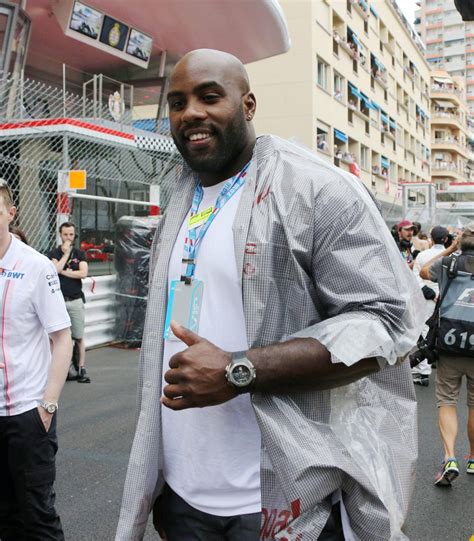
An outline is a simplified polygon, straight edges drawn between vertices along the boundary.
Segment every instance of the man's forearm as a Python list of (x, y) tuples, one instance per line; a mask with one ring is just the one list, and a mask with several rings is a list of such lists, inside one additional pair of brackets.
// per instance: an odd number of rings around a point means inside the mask
[(58, 274), (62, 271), (67, 262), (69, 255), (70, 254), (63, 254), (63, 256), (58, 260), (53, 259), (52, 262), (55, 267)]
[(257, 376), (254, 389), (258, 391), (275, 393), (302, 390), (324, 390), (346, 385), (379, 370), (379, 365), (375, 358), (364, 359), (349, 367), (342, 362), (332, 363), (329, 351), (317, 340), (310, 338), (291, 339), (286, 342), (260, 348), (252, 349), (247, 352), (247, 358), (256, 366)]
[[(379, 370), (376, 358), (364, 359), (349, 367), (342, 363), (332, 363), (329, 351), (317, 340), (309, 338), (301, 338), (260, 348), (248, 350), (246, 354), (257, 370), (253, 390), (268, 393), (285, 393), (304, 390), (324, 390), (346, 385)], [(226, 368), (231, 360), (231, 354), (172, 321), (171, 326), (174, 335), (185, 343), (188, 348), (172, 356), (169, 362), (169, 369), (164, 376), (167, 384), (163, 389), (162, 404), (176, 411), (193, 407), (206, 407), (220, 404), (237, 397), (237, 390), (227, 383), (225, 375)]]
[(451, 246), (436, 255), (425, 264), (420, 271), (420, 277), (425, 280), (430, 280), (431, 278), (430, 272), (430, 268), (436, 260), (440, 259), (440, 258), (449, 256), (453, 254), (458, 249), (457, 242), (455, 245), (454, 242)]
[(66, 277), (78, 279), (82, 279), (87, 277), (87, 271), (77, 270), (65, 269), (59, 273)]
[(72, 342), (69, 328), (49, 334), (53, 344), (52, 349), (52, 358), (46, 387), (43, 400), (47, 402), (56, 402), (58, 401), (65, 382), (72, 355)]

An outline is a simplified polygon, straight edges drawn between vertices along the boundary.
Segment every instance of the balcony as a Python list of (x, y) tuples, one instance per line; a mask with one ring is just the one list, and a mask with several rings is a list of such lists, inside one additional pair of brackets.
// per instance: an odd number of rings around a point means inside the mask
[(368, 20), (369, 16), (369, 11), (368, 4), (363, 0), (357, 0), (357, 1), (353, 3), (353, 5), (355, 9), (360, 15), (364, 20)]
[(462, 182), (462, 181), (466, 180), (466, 175), (463, 166), (455, 163), (442, 160), (437, 160), (431, 163), (432, 175), (438, 177), (450, 177)]
[(431, 98), (434, 99), (438, 98), (439, 99), (453, 99), (454, 96), (459, 104), (463, 100), (464, 96), (462, 91), (452, 86), (444, 85), (433, 84), (431, 87)]
[(385, 74), (382, 72), (377, 71), (377, 72), (371, 71), (371, 76), (374, 80), (378, 82), (378, 83), (384, 90), (388, 90), (388, 82)]
[(341, 37), (335, 30), (333, 33), (333, 52), (337, 54), (337, 49), (339, 46), (354, 60), (359, 60), (360, 56), (356, 46), (352, 43), (348, 43), (346, 39)]
[(450, 125), (465, 130), (467, 129), (466, 121), (461, 118), (460, 115), (454, 113), (450, 113), (439, 111), (433, 111), (431, 118), (431, 125), (435, 124)]
[(465, 145), (463, 145), (453, 137), (448, 137), (444, 138), (435, 138), (432, 142), (432, 150), (436, 150), (439, 151), (444, 150), (454, 152), (456, 152), (466, 158), (469, 158), (470, 152), (469, 148)]
[(413, 69), (408, 66), (405, 66), (403, 69), (405, 74), (413, 81), (414, 81), (415, 77), (415, 73)]

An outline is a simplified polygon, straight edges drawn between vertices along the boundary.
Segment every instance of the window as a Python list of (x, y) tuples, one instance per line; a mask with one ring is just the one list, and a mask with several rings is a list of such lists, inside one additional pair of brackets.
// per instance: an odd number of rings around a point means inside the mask
[(319, 56), (317, 59), (317, 82), (318, 86), (319, 86), (325, 90), (328, 90), (328, 77), (329, 67), (327, 63), (323, 61)]
[(361, 145), (361, 167), (366, 170), (370, 170), (369, 155), (369, 150), (367, 146)]
[(317, 148), (324, 152), (330, 153), (330, 146), (329, 135), (330, 127), (326, 124), (318, 120), (317, 123)]
[(344, 79), (338, 72), (334, 71), (333, 84), (333, 94), (335, 99), (341, 102), (344, 102)]

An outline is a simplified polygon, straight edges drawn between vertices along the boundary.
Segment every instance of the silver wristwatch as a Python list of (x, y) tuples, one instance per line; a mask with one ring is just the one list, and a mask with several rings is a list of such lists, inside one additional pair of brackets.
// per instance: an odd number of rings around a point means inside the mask
[(58, 403), (56, 402), (46, 402), (42, 401), (40, 404), (48, 413), (53, 414), (58, 410)]
[(227, 366), (225, 371), (226, 373), (226, 379), (229, 385), (235, 388), (239, 394), (245, 393), (251, 391), (256, 378), (256, 370), (253, 364), (246, 356), (246, 351), (241, 352), (236, 352), (232, 353), (232, 360)]

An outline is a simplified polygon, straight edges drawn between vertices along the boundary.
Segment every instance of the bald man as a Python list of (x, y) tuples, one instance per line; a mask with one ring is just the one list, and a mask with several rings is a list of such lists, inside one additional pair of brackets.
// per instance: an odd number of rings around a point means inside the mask
[(243, 65), (235, 57), (218, 51), (200, 50), (187, 54), (173, 69), (168, 96), (172, 136), (187, 165), (155, 235), (151, 260), (149, 301), (140, 362), (137, 427), (131, 453), (116, 540), (142, 540), (149, 513), (153, 510), (155, 528), (169, 541), (255, 541), (259, 539), (387, 540), (400, 534), (410, 494), (416, 457), (415, 403), (409, 365), (396, 362), (415, 345), (420, 329), (415, 316), (423, 300), (416, 282), (402, 261), (374, 202), (361, 184), (304, 149), (272, 136), (256, 137), (252, 122), (257, 106)]

